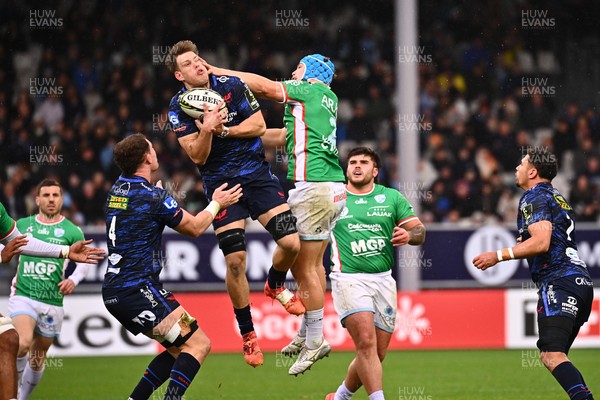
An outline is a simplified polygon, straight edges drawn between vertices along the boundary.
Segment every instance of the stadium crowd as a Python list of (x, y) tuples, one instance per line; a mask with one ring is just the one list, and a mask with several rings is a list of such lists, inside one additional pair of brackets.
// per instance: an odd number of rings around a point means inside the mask
[[(371, 2), (366, 5), (322, 3), (316, 6), (264, 5), (219, 2), (201, 12), (189, 3), (145, 3), (142, 8), (135, 1), (107, 2), (61, 2), (55, 10), (36, 8), (26, 2), (0, 4), (0, 200), (15, 219), (34, 212), (33, 189), (45, 177), (56, 177), (65, 187), (65, 215), (80, 225), (103, 225), (103, 210), (106, 194), (119, 173), (111, 159), (114, 143), (133, 132), (144, 132), (151, 138), (160, 158), (162, 182), (191, 211), (201, 210), (207, 203), (197, 171), (181, 149), (168, 124), (167, 111), (170, 98), (179, 88), (164, 64), (170, 45), (185, 37), (197, 41), (202, 57), (215, 64), (258, 73), (280, 81), (289, 77), (300, 55), (317, 52), (331, 56), (338, 71), (331, 87), (339, 98), (337, 137), (342, 156), (354, 143), (374, 146), (385, 160), (380, 182), (399, 188), (413, 204), (421, 200), (423, 222), (478, 223), (515, 221), (519, 193), (514, 186), (514, 169), (528, 145), (549, 146), (559, 157), (560, 173), (555, 182), (575, 209), (579, 221), (599, 221), (600, 211), (600, 116), (596, 106), (556, 96), (562, 65), (556, 49), (562, 38), (521, 27), (518, 12), (495, 12), (494, 5), (480, 5), (481, 19), (467, 17), (468, 5), (455, 5), (450, 1), (436, 2), (436, 6), (420, 3), (420, 45), (400, 49), (400, 62), (419, 62), (419, 115), (399, 116), (394, 113), (395, 55), (392, 2)], [(418, 183), (397, 182), (396, 138), (413, 123), (418, 127), (421, 151)], [(268, 127), (281, 127), (283, 111), (281, 104), (261, 102)], [(267, 152), (275, 173), (285, 181), (286, 156), (281, 148)]]

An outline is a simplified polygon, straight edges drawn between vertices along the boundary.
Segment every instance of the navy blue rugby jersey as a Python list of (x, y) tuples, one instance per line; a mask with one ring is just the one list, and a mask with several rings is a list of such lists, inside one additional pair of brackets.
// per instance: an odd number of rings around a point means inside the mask
[(165, 190), (152, 185), (144, 178), (137, 176), (121, 176), (115, 183), (108, 194), (105, 206), (105, 219), (107, 236), (108, 256), (108, 267), (104, 279), (103, 287), (110, 288), (136, 287), (149, 282), (158, 282), (160, 273), (162, 269), (161, 243), (163, 229), (167, 226), (173, 228), (180, 224), (183, 217), (183, 212), (174, 198)]
[(537, 222), (548, 221), (552, 224), (551, 242), (548, 252), (536, 256), (528, 259), (529, 266), (533, 281), (538, 285), (551, 281), (560, 277), (579, 274), (590, 278), (585, 262), (580, 259), (578, 255), (575, 234), (575, 224), (573, 210), (562, 195), (548, 182), (543, 182), (526, 191), (520, 199), (517, 226), (523, 242), (531, 237), (527, 227)]
[[(267, 165), (265, 158), (265, 151), (260, 137), (239, 139), (229, 137), (221, 138), (215, 136), (212, 140), (212, 149), (204, 166), (197, 166), (206, 184), (219, 184), (231, 177), (247, 175)], [(222, 95), (226, 103), (228, 111), (228, 121), (225, 125), (229, 127), (236, 126), (249, 117), (260, 110), (260, 106), (254, 95), (243, 81), (236, 77), (230, 76), (219, 76), (210, 74), (209, 79), (210, 88)], [(180, 96), (186, 91), (185, 86), (171, 99), (169, 107), (169, 121), (173, 131), (180, 138), (198, 131), (193, 118), (187, 115), (181, 108), (178, 101)]]

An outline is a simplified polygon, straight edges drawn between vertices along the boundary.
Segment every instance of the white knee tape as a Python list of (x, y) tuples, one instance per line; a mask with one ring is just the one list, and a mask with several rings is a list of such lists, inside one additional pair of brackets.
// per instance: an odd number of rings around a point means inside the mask
[(12, 322), (11, 318), (7, 317), (0, 317), (0, 335), (9, 330), (14, 329), (15, 329), (13, 325), (12, 326)]

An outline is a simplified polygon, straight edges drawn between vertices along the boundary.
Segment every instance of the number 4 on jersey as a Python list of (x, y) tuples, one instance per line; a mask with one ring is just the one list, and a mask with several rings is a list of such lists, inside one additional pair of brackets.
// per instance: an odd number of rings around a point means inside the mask
[(111, 240), (113, 248), (115, 245), (116, 247), (116, 216), (113, 216), (111, 220), (111, 221), (108, 234), (108, 238)]

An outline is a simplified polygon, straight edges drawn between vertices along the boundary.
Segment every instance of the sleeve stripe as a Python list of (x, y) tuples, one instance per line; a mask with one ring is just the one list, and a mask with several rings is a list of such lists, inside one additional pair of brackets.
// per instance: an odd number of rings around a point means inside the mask
[(400, 226), (404, 224), (413, 220), (418, 220), (418, 217), (416, 216), (411, 216), (399, 221), (398, 220), (397, 226)]
[(282, 91), (283, 97), (283, 101), (279, 102), (282, 103), (286, 103), (288, 99), (288, 95), (286, 87), (282, 82), (277, 82), (280, 86)]

